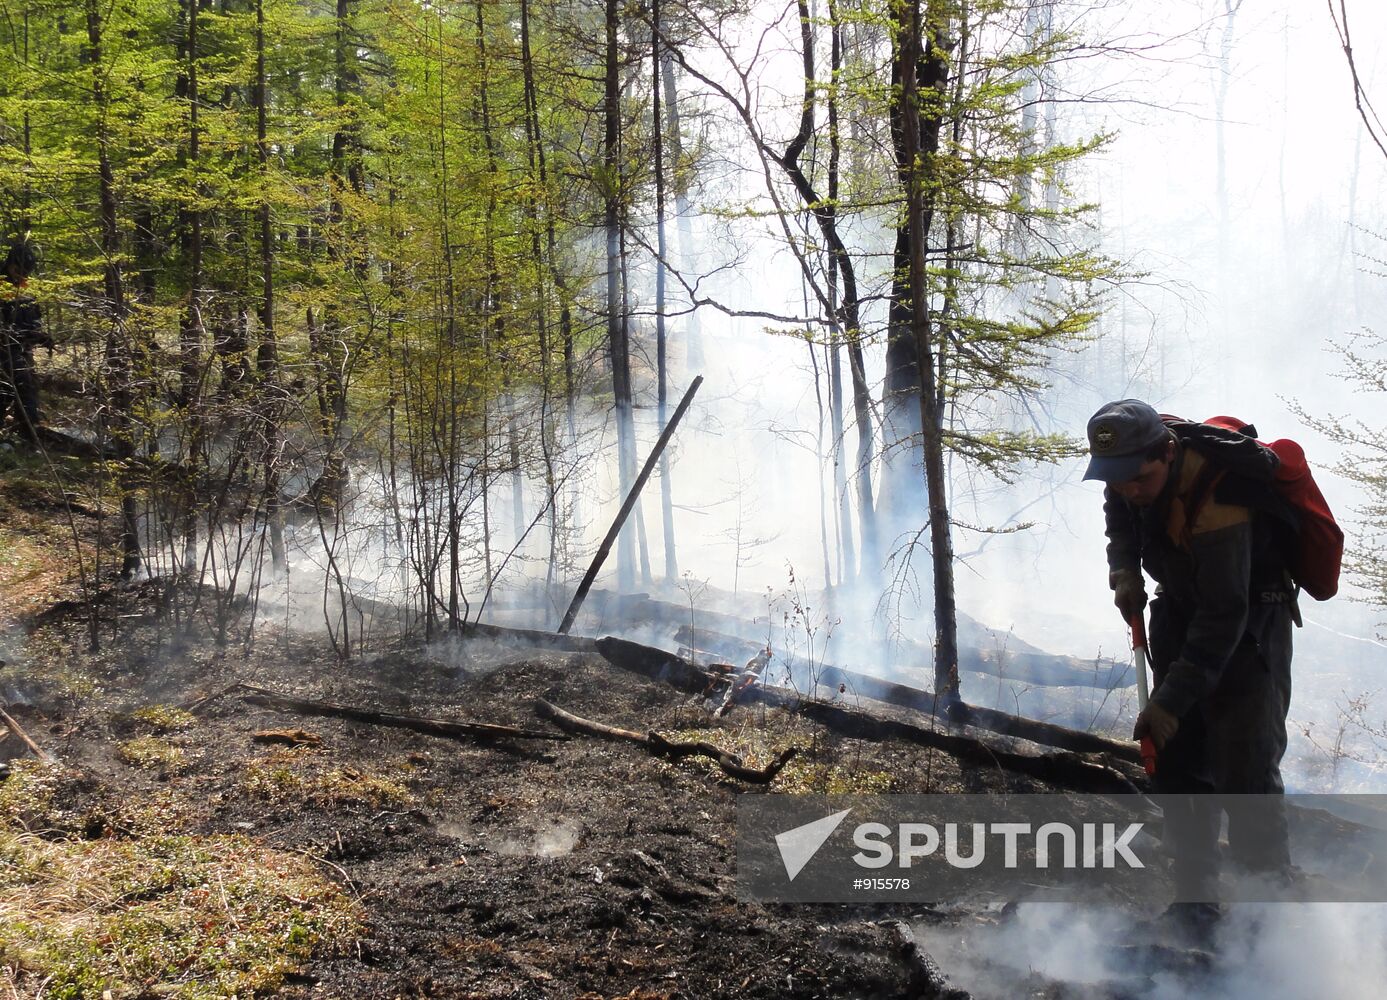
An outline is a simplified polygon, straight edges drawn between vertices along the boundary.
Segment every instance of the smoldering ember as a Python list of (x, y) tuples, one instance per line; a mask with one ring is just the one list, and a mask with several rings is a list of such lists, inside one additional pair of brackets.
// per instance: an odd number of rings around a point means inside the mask
[[(0, 20), (0, 948), (0, 998), (551, 998), (560, 999), (1376, 997), (1387, 974), (1384, 874), (1387, 624), (1386, 134), (1378, 117), (1387, 7), (1362, 1), (840, 0), (603, 3), (6, 0)], [(919, 873), (982, 853), (1027, 871), (997, 893), (930, 889)], [(1070, 861), (1122, 869), (1104, 904), (1048, 903), (1045, 878)], [(969, 805), (905, 828), (842, 803), (919, 797)], [(1032, 799), (1135, 803), (1135, 815), (1094, 809), (1064, 834), (1019, 809)], [(759, 840), (765, 869), (739, 863), (753, 813), (816, 808)], [(837, 850), (869, 861), (834, 891), (814, 896), (815, 866)], [(767, 871), (794, 891), (757, 897)]]

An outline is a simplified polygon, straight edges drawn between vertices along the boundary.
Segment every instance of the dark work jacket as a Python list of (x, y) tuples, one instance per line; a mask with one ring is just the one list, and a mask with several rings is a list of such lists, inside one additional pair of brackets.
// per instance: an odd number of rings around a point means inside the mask
[(1150, 699), (1180, 717), (1214, 691), (1232, 654), (1245, 639), (1259, 643), (1271, 630), (1274, 616), (1288, 613), (1292, 594), (1285, 568), (1279, 522), (1248, 503), (1257, 487), (1225, 477), (1200, 506), (1192, 524), (1187, 516), (1205, 482), (1200, 476), (1206, 460), (1197, 450), (1179, 442), (1166, 487), (1153, 505), (1144, 509), (1129, 504), (1108, 487), (1104, 502), (1109, 570), (1136, 570), (1141, 566), (1159, 585), (1159, 597), (1168, 604), (1165, 620), (1174, 623), (1174, 635), (1152, 636), (1154, 666), (1164, 674)]
[(0, 340), (4, 340), (0, 346), (27, 349), (47, 343), (42, 330), (40, 307), (32, 297), (6, 283), (0, 290)]

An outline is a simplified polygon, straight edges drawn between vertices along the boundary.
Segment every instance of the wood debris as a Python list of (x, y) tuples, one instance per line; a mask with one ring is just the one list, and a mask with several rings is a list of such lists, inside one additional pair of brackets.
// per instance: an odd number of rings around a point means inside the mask
[(252, 740), (258, 743), (297, 746), (321, 747), (323, 743), (321, 736), (299, 729), (285, 729), (281, 730), (262, 730), (253, 734)]
[(0, 718), (14, 735), (22, 741), (39, 760), (51, 764), (58, 763), (57, 758), (43, 749), (29, 737), (27, 733), (4, 709), (0, 707)]
[(265, 689), (243, 686), (242, 700), (248, 703), (276, 710), (315, 716), (337, 717), (368, 724), (409, 730), (453, 739), (491, 741), (503, 739), (529, 739), (559, 741), (569, 739), (565, 735), (543, 730), (532, 730), (495, 724), (432, 719), (384, 712), (325, 702), (291, 698)]
[(631, 742), (644, 747), (655, 755), (677, 758), (701, 756), (713, 759), (724, 773), (739, 780), (760, 784), (768, 784), (799, 751), (798, 747), (790, 747), (783, 751), (766, 768), (758, 769), (747, 767), (740, 756), (705, 741), (689, 742), (672, 741), (653, 731), (642, 733), (607, 725), (574, 715), (543, 699), (538, 699), (535, 704), (536, 713), (567, 730), (619, 741)]

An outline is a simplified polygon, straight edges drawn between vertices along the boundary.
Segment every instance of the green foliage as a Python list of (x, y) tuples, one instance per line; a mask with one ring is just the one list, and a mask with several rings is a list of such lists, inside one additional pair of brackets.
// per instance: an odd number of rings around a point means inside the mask
[[(44, 266), (30, 283), (64, 352), (109, 362), (97, 372), (94, 411), (128, 413), (137, 450), (160, 453), (159, 475), (134, 482), (124, 458), (106, 468), (116, 490), (156, 497), (171, 526), (187, 504), (188, 469), (221, 461), (230, 476), (260, 429), (242, 426), (256, 396), (280, 398), (276, 411), (304, 464), (327, 466), (389, 425), (417, 459), (460, 423), (467, 441), (504, 389), (557, 384), (558, 312), (585, 277), (570, 262), (575, 227), (596, 199), (596, 180), (584, 175), (582, 142), (600, 87), (572, 73), (585, 12), (560, 5), (534, 5), (531, 22), (536, 129), (550, 160), (541, 178), (530, 137), (514, 8), (487, 1), (444, 7), (350, 0), (339, 24), (337, 6), (276, 0), (196, 7), (196, 47), (190, 46), (190, 4), (55, 2), (10, 9), (0, 25), (0, 239), (29, 232), (43, 251)], [(257, 8), (264, 9), (265, 165), (257, 135)], [(97, 212), (107, 193), (114, 202), (120, 246), (110, 252), (98, 237)], [(223, 428), (243, 435), (239, 452), (208, 454), (203, 442)], [(272, 289), (276, 358), (265, 358), (264, 298)], [(123, 312), (111, 298), (109, 264), (123, 283)], [(111, 166), (110, 186), (103, 185), (98, 159), (104, 149)], [(269, 209), (270, 243), (262, 243), (258, 215)], [(130, 364), (128, 378), (108, 364), (112, 357)]]
[[(1292, 404), (1295, 414), (1341, 448), (1341, 456), (1334, 471), (1361, 488), (1364, 500), (1354, 513), (1356, 524), (1349, 528), (1345, 552), (1345, 568), (1350, 578), (1366, 592), (1366, 600), (1381, 609), (1387, 609), (1387, 428), (1349, 414), (1310, 415), (1300, 405)], [(1342, 376), (1355, 392), (1383, 399), (1387, 394), (1387, 335), (1370, 329), (1353, 334), (1333, 346), (1342, 363)]]

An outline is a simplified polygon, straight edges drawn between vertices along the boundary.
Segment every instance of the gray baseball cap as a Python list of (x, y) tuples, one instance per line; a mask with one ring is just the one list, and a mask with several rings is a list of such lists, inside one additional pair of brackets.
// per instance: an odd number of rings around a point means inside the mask
[(1150, 449), (1169, 434), (1158, 412), (1147, 403), (1132, 398), (1107, 403), (1094, 413), (1086, 426), (1091, 458), (1083, 478), (1117, 484), (1136, 477)]

